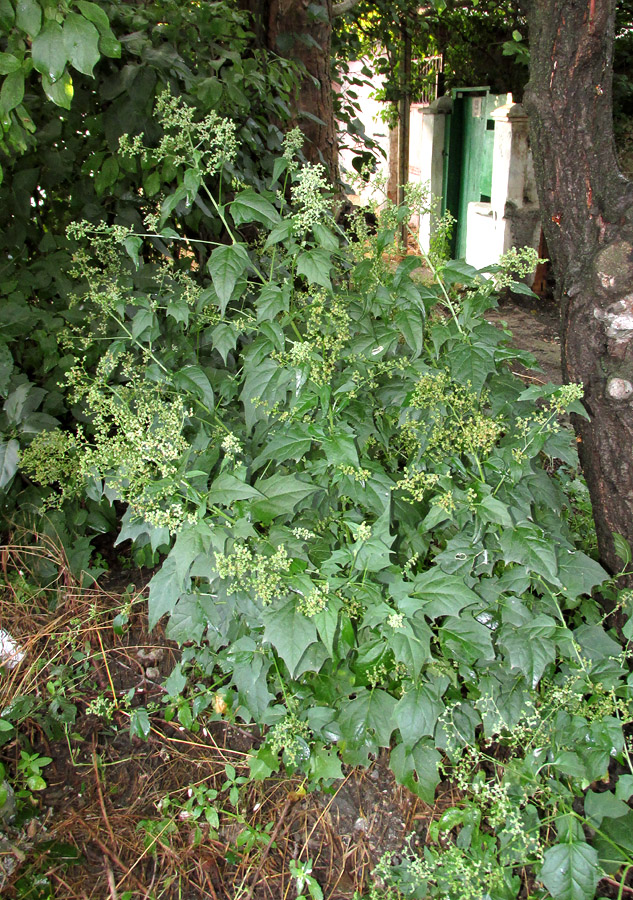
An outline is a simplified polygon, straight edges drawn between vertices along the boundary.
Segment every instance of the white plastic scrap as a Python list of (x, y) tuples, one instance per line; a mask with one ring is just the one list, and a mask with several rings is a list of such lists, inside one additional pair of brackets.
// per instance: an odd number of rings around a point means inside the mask
[(25, 657), (25, 652), (8, 632), (0, 628), (0, 665), (5, 666), (10, 669), (16, 668), (22, 661)]

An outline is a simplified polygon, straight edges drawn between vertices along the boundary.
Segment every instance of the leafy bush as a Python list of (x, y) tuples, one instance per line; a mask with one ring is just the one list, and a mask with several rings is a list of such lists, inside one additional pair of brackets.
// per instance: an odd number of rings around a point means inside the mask
[[(26, 80), (24, 103), (8, 112), (3, 122), (5, 133), (4, 181), (0, 185), (0, 250), (4, 272), (0, 288), (0, 396), (6, 401), (0, 417), (0, 499), (3, 518), (41, 531), (39, 489), (16, 475), (19, 451), (40, 431), (71, 424), (74, 418), (58, 385), (82, 354), (78, 346), (56, 340), (56, 334), (82, 321), (81, 309), (73, 303), (72, 256), (78, 245), (63, 233), (71, 221), (116, 222), (142, 232), (145, 215), (155, 212), (161, 199), (177, 212), (179, 236), (201, 237), (196, 250), (200, 265), (204, 265), (210, 245), (203, 241), (223, 240), (223, 222), (189, 201), (177, 169), (157, 155), (142, 161), (119, 152), (120, 135), (144, 132), (148, 141), (158, 144), (161, 133), (153, 118), (154, 101), (167, 88), (186, 99), (201, 118), (214, 112), (234, 123), (238, 143), (233, 168), (225, 173), (229, 186), (243, 177), (259, 187), (269, 177), (283, 137), (281, 125), (290, 115), (289, 103), (297, 84), (295, 64), (256, 49), (247, 14), (232, 0), (223, 0), (202, 6), (170, 0), (153, 4), (117, 2), (101, 6), (82, 0), (69, 12), (32, 0), (16, 6), (6, 0), (0, 16), (0, 47), (4, 64), (3, 99), (13, 83)], [(87, 568), (88, 539), (116, 527), (110, 504), (89, 500), (86, 505), (66, 504), (62, 512), (49, 513), (44, 527), (63, 541), (67, 551), (78, 558), (75, 575)], [(50, 90), (43, 62), (63, 68)], [(167, 250), (165, 243), (157, 240), (144, 251), (155, 258)], [(56, 41), (55, 34), (68, 28), (68, 43)], [(82, 39), (74, 44), (69, 38), (77, 29)]]
[[(627, 657), (590, 594), (607, 573), (576, 546), (565, 512), (569, 502), (548, 461), (576, 459), (560, 417), (567, 409), (583, 415), (581, 385), (525, 387), (508, 366), (531, 358), (507, 347), (504, 335), (483, 319), (496, 287), (513, 281), (503, 264), (483, 276), (462, 262), (445, 263), (429, 286), (411, 278), (422, 258), (390, 259), (395, 233), (414, 209), (391, 209), (375, 238), (347, 244), (335, 227), (322, 169), (295, 161), (301, 137), (292, 131), (264, 189), (242, 184), (225, 192), (237, 151), (234, 123), (199, 113), (165, 93), (159, 100), (160, 144), (125, 138), (122, 149), (140, 168), (159, 164), (173, 173), (186, 210), (196, 205), (211, 220), (205, 253), (178, 228), (178, 206), (169, 195), (146, 220), (146, 238), (123, 226), (76, 224), (72, 239), (86, 242), (73, 258), (77, 287), (59, 339), (72, 361), (64, 373), (64, 392), (77, 420), (73, 428), (41, 431), (21, 456), (28, 477), (51, 485), (50, 504), (61, 506), (84, 499), (125, 509), (117, 541), (168, 554), (150, 584), (150, 622), (168, 615), (167, 636), (185, 645), (181, 661), (166, 686), (173, 713), (187, 726), (203, 711), (260, 725), (268, 737), (251, 764), (253, 777), (264, 777), (283, 764), (303, 770), (314, 785), (340, 776), (342, 763), (365, 765), (381, 748), (389, 748), (396, 779), (431, 804), (442, 774), (454, 781), (462, 802), (438, 821), (424, 858), (402, 863), (411, 895), (509, 898), (521, 889), (517, 871), (529, 864), (557, 900), (592, 898), (601, 869), (631, 861), (621, 826), (633, 816), (626, 803), (633, 790), (628, 753), (622, 725), (632, 719)], [(630, 614), (631, 596), (612, 589), (615, 605)], [(521, 274), (526, 256), (514, 254), (510, 263)], [(190, 698), (186, 684), (187, 671), (199, 682)]]

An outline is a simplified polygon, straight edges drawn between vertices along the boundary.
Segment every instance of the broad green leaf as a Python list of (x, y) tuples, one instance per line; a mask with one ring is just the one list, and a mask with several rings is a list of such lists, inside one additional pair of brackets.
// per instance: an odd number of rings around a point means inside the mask
[(480, 602), (480, 598), (469, 588), (465, 585), (463, 579), (456, 575), (445, 574), (439, 567), (435, 566), (416, 577), (412, 585), (411, 596), (404, 598), (398, 606), (409, 615), (413, 615), (419, 611), (429, 618), (433, 619), (446, 615), (455, 615), (465, 608)]
[(291, 219), (285, 219), (271, 231), (264, 246), (266, 250), (277, 243), (290, 239), (293, 229), (293, 224)]
[(616, 819), (628, 814), (630, 809), (627, 803), (617, 797), (610, 791), (597, 792), (589, 790), (585, 796), (584, 805), (585, 813), (589, 819), (592, 827), (600, 827), (603, 818)]
[(424, 318), (421, 310), (401, 309), (394, 314), (394, 322), (404, 337), (409, 347), (413, 350), (416, 357), (422, 353), (424, 342)]
[[(115, 184), (118, 178), (120, 169), (117, 160), (113, 155), (105, 159), (100, 169), (95, 178), (95, 189), (98, 196), (101, 196), (105, 190)], [(139, 250), (142, 245), (142, 238), (140, 243)], [(135, 236), (130, 236), (133, 240)], [(134, 258), (135, 263), (137, 258)]]
[(336, 752), (328, 749), (318, 743), (311, 753), (309, 774), (311, 779), (316, 782), (326, 781), (327, 782), (343, 778), (343, 774), (340, 760)]
[(356, 468), (359, 466), (358, 452), (356, 446), (353, 436), (342, 431), (331, 434), (325, 437), (322, 444), (328, 463), (332, 466), (352, 466)]
[(508, 625), (503, 627), (499, 636), (500, 646), (506, 650), (512, 668), (518, 668), (525, 676), (531, 686), (535, 688), (540, 680), (547, 666), (555, 660), (555, 645), (556, 622), (548, 616), (539, 615), (534, 621), (518, 627)]
[(412, 678), (416, 679), (425, 664), (432, 659), (430, 648), (432, 633), (426, 622), (420, 618), (414, 618), (405, 622), (402, 628), (395, 629), (389, 640), (389, 645), (394, 654), (395, 661), (402, 664), (406, 667)]
[(47, 97), (56, 105), (68, 110), (70, 109), (74, 93), (73, 83), (70, 74), (66, 71), (57, 81), (53, 82), (49, 79), (47, 75), (42, 74), (42, 85)]
[(328, 227), (321, 223), (316, 223), (313, 227), (313, 232), (316, 242), (323, 248), (330, 251), (335, 251), (339, 249), (340, 243), (338, 238)]
[(270, 201), (250, 187), (239, 193), (230, 205), (231, 216), (237, 226), (254, 221), (259, 222), (271, 228), (280, 222), (280, 214)]
[(181, 390), (192, 394), (203, 401), (204, 405), (211, 411), (214, 407), (214, 393), (208, 377), (202, 368), (196, 365), (189, 365), (174, 374), (173, 379), (174, 385)]
[(154, 575), (149, 584), (148, 621), (151, 630), (165, 613), (171, 613), (181, 595), (188, 590), (190, 582), (189, 572), (196, 557), (208, 551), (210, 539), (206, 526), (196, 525), (182, 530), (178, 535), (176, 542), (159, 571)]
[(289, 291), (275, 284), (267, 284), (262, 289), (255, 303), (257, 311), (257, 318), (258, 322), (273, 320), (280, 312), (287, 312), (289, 308)]
[[(143, 190), (148, 197), (154, 196), (160, 190), (161, 182), (160, 174), (157, 170), (149, 174), (144, 178), (143, 185)], [(169, 314), (169, 307), (168, 312)]]
[(132, 710), (130, 714), (130, 735), (141, 739), (142, 740), (147, 740), (151, 729), (151, 725), (147, 710), (143, 707), (137, 707)]
[(18, 0), (15, 4), (15, 27), (26, 32), (31, 39), (35, 38), (39, 32), (41, 27), (42, 11), (40, 4), (35, 0)]
[(155, 314), (151, 309), (141, 308), (136, 312), (132, 321), (131, 330), (132, 336), (143, 341), (153, 340), (156, 335), (158, 327), (158, 322)]
[(10, 73), (4, 78), (0, 92), (0, 114), (4, 116), (21, 104), (24, 96), (24, 74), (22, 70), (18, 70)]
[(394, 714), (396, 700), (384, 690), (378, 689), (369, 690), (363, 689), (356, 698), (348, 702), (342, 707), (338, 720), (344, 737), (354, 745), (361, 745), (374, 738), (377, 746), (384, 747), (389, 746), (392, 733), (396, 726)]
[(558, 565), (555, 548), (550, 539), (533, 523), (521, 523), (513, 528), (504, 530), (499, 536), (499, 543), (505, 562), (515, 562), (540, 575), (556, 586), (561, 586), (558, 574)]
[(100, 33), (105, 34), (110, 33), (110, 23), (107, 15), (103, 9), (97, 4), (88, 0), (75, 0), (75, 4), (79, 9), (84, 17), (90, 21), (96, 26)]
[(210, 274), (220, 303), (221, 310), (223, 315), (238, 280), (242, 276), (249, 266), (250, 262), (245, 246), (241, 244), (219, 246), (214, 250), (207, 265)]
[(264, 626), (264, 640), (274, 646), (280, 656), (285, 662), (292, 678), (299, 665), (302, 657), (310, 645), (318, 640), (318, 635), (314, 623), (295, 608), (295, 600), (291, 599), (280, 606), (272, 606), (265, 609), (262, 615)]
[(19, 457), (18, 453), (19, 449), (19, 444), (17, 440), (12, 439), (7, 442), (0, 442), (0, 489), (4, 489), (11, 481), (16, 473), (18, 468)]
[(236, 502), (244, 500), (257, 499), (262, 498), (262, 493), (258, 489), (243, 481), (235, 475), (226, 471), (219, 474), (212, 484), (207, 496), (207, 503), (210, 505), (216, 504), (222, 506), (231, 506)]
[(0, 0), (0, 28), (6, 32), (8, 32), (13, 26), (15, 19), (15, 12), (10, 0)]
[(394, 286), (398, 287), (402, 281), (408, 278), (414, 270), (423, 266), (423, 261), (422, 257), (415, 255), (406, 257), (399, 263), (394, 276)]
[(236, 327), (230, 322), (222, 322), (213, 328), (211, 334), (214, 348), (220, 355), (226, 365), (229, 352), (233, 351), (237, 344), (239, 333)]
[(321, 248), (312, 250), (304, 251), (297, 256), (297, 274), (304, 276), (310, 284), (317, 284), (331, 290), (332, 287), (330, 279), (331, 259), (331, 253)]
[(432, 806), (435, 801), (435, 790), (440, 781), (438, 767), (441, 760), (441, 755), (432, 745), (425, 743), (423, 738), (411, 750), (407, 750), (403, 743), (398, 744), (390, 753), (390, 765), (398, 783), (403, 785), (417, 795), (426, 803)]
[(558, 553), (559, 570), (558, 576), (562, 586), (562, 592), (572, 600), (583, 594), (590, 595), (594, 587), (603, 583), (610, 576), (601, 565), (581, 551), (575, 551), (571, 552), (563, 548)]
[(482, 520), (489, 523), (501, 525), (505, 528), (510, 528), (514, 525), (506, 504), (490, 494), (482, 499), (477, 506), (477, 510)]
[(256, 755), (246, 757), (249, 764), (249, 778), (256, 781), (262, 781), (268, 778), (279, 769), (280, 765), (278, 755), (273, 753), (272, 749), (267, 744), (263, 744), (259, 749)]
[(626, 815), (615, 819), (604, 819), (598, 832), (593, 839), (593, 843), (598, 853), (601, 866), (609, 874), (614, 874), (623, 866), (627, 865), (633, 854), (633, 810), (629, 810)]
[(39, 775), (32, 775), (27, 778), (27, 786), (29, 790), (34, 791), (41, 791), (46, 789), (47, 785), (45, 780)]
[(48, 76), (53, 83), (63, 74), (67, 61), (67, 54), (65, 42), (61, 26), (55, 21), (47, 20), (39, 34), (32, 42), (32, 57), (34, 66), (37, 71)]
[(259, 364), (245, 363), (244, 368), (245, 376), (244, 384), (240, 397), (244, 405), (246, 426), (249, 431), (258, 420), (267, 418), (266, 409), (271, 407), (279, 400), (285, 397), (287, 387), (292, 377), (291, 373), (280, 367), (276, 361), (267, 355)]
[(293, 423), (285, 429), (282, 433), (275, 435), (269, 439), (261, 453), (253, 460), (252, 467), (254, 471), (268, 460), (275, 460), (280, 463), (290, 459), (299, 460), (309, 451), (313, 439), (309, 433), (309, 425), (300, 423)]
[(203, 612), (198, 595), (186, 593), (180, 596), (170, 614), (165, 631), (166, 638), (181, 644), (190, 641), (198, 642), (202, 637), (208, 625), (207, 621)]
[(543, 865), (538, 877), (555, 900), (593, 900), (600, 875), (597, 851), (584, 841), (575, 841), (570, 843), (558, 844), (550, 848), (545, 852)]
[(232, 668), (233, 681), (238, 691), (241, 716), (244, 710), (257, 721), (261, 722), (268, 708), (275, 698), (269, 691), (267, 676), (271, 663), (268, 654), (251, 639), (245, 636), (232, 644), (229, 650), (229, 661)]
[(333, 658), (336, 656), (335, 648), (338, 643), (339, 633), (339, 615), (342, 604), (338, 598), (334, 597), (330, 597), (325, 608), (313, 616), (313, 620), (317, 629), (319, 636), (329, 655)]
[(13, 359), (8, 347), (5, 343), (0, 343), (0, 397), (6, 397), (9, 387), (10, 378), (13, 371)]
[(460, 342), (457, 346), (453, 347), (449, 355), (449, 362), (451, 374), (455, 381), (464, 385), (470, 384), (471, 389), (479, 394), (489, 374), (495, 372), (496, 367), (492, 353), (488, 349)]
[(67, 58), (74, 68), (86, 75), (92, 76), (94, 66), (100, 58), (100, 53), (98, 48), (99, 34), (94, 25), (84, 17), (70, 11), (64, 20), (63, 29), (63, 35)]
[(376, 572), (381, 571), (389, 567), (391, 560), (391, 548), (396, 536), (390, 534), (390, 516), (387, 509), (374, 523), (371, 528), (371, 537), (355, 547), (354, 567), (357, 571)]
[(112, 32), (107, 34), (103, 33), (99, 35), (98, 49), (103, 56), (114, 59), (117, 59), (121, 57), (121, 44), (114, 36)]
[(577, 628), (574, 632), (574, 639), (580, 646), (583, 655), (595, 663), (612, 658), (618, 658), (622, 649), (618, 642), (609, 636), (602, 626), (585, 624)]
[(9, 53), (0, 52), (0, 75), (5, 75), (20, 70), (22, 66), (21, 60)]
[(272, 184), (278, 181), (279, 177), (287, 170), (289, 165), (289, 161), (283, 157), (279, 157), (274, 161), (272, 180)]
[(255, 486), (263, 499), (258, 500), (252, 504), (252, 513), (255, 518), (265, 524), (269, 523), (278, 516), (289, 516), (295, 511), (297, 507), (321, 489), (316, 485), (303, 481), (293, 475), (274, 474), (273, 476), (256, 481)]
[(395, 711), (395, 719), (401, 735), (404, 746), (410, 750), (424, 735), (433, 736), (438, 718), (444, 710), (444, 704), (441, 697), (448, 684), (448, 678), (441, 676), (435, 684), (420, 684), (405, 692), (397, 704)]
[(187, 679), (182, 670), (182, 666), (179, 662), (172, 670), (170, 674), (163, 683), (162, 687), (170, 697), (176, 697), (182, 693), (187, 683)]
[(612, 533), (616, 555), (622, 560), (624, 566), (628, 566), (633, 558), (631, 547), (627, 540), (621, 535), (616, 532)]
[(469, 660), (472, 664), (479, 659), (490, 660), (494, 658), (490, 629), (474, 619), (467, 613), (459, 617), (453, 616), (447, 616), (440, 630), (440, 635), (442, 643), (449, 656), (458, 660)]
[(477, 269), (462, 260), (452, 260), (442, 267), (441, 272), (442, 279), (445, 284), (453, 284), (457, 283), (467, 285), (471, 283), (473, 279), (477, 274)]
[(616, 798), (627, 801), (633, 794), (633, 775), (629, 774), (622, 774), (618, 779), (615, 790)]
[(129, 506), (122, 518), (122, 526), (114, 545), (117, 546), (127, 540), (136, 541), (140, 536), (149, 537), (151, 549), (154, 553), (161, 546), (169, 545), (170, 539), (169, 530), (165, 527), (157, 527), (146, 522), (139, 518), (135, 518)]

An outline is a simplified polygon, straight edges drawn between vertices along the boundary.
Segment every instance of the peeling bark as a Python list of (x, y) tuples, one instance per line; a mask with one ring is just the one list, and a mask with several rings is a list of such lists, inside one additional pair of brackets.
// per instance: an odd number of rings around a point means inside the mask
[(621, 533), (633, 546), (633, 187), (618, 171), (613, 140), (611, 95), (615, 0), (528, 0), (531, 63), (530, 80), (523, 100), (530, 118), (531, 141), (545, 236), (552, 260), (561, 315), (561, 340), (565, 380), (583, 383), (589, 422), (574, 416), (581, 461), (590, 491), (602, 563), (613, 573), (622, 568), (615, 553), (612, 532)]

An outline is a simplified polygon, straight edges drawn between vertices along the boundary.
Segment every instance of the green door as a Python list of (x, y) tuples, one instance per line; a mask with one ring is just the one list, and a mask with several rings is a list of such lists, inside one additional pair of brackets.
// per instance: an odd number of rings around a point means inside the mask
[(487, 87), (470, 88), (454, 89), (452, 93), (453, 106), (445, 136), (443, 211), (448, 210), (456, 220), (453, 236), (452, 253), (457, 258), (465, 257), (466, 250), (468, 204), (475, 201), (489, 202), (491, 193), (493, 148), (494, 144), (494, 120), (490, 117), (492, 112), (506, 101), (506, 95), (491, 95)]

